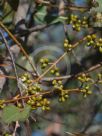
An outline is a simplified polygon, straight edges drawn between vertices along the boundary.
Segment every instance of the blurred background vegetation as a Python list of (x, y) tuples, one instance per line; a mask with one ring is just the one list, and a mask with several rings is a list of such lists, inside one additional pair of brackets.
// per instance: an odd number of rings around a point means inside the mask
[[(0, 2), (0, 21), (2, 21), (12, 33), (18, 36), (18, 38), (22, 43), (23, 47), (27, 52), (35, 65), (40, 74), (44, 72), (40, 68), (40, 64), (39, 62), (41, 57), (48, 57), (53, 61), (59, 58), (64, 52), (63, 41), (64, 43), (65, 35), (64, 28), (62, 22), (66, 22), (66, 19), (63, 17), (59, 17), (58, 12), (56, 8), (48, 14), (46, 8), (48, 7), (41, 4), (38, 8), (36, 12), (35, 17), (34, 15), (30, 23), (29, 20), (31, 13), (26, 12), (26, 18), (24, 18), (26, 24), (21, 23), (20, 25), (16, 23), (17, 18), (19, 20), (17, 16), (23, 16), (23, 12), (17, 15), (18, 10), (18, 6), (22, 6), (24, 4), (21, 0), (22, 4), (20, 5), (20, 0), (10, 0), (6, 1), (2, 0)], [(32, 114), (37, 121), (30, 119), (30, 123), (33, 134), (36, 136), (35, 131), (41, 131), (45, 132), (46, 129), (51, 127), (56, 122), (61, 125), (59, 128), (60, 135), (69, 135), (66, 132), (74, 133), (74, 132), (78, 132), (82, 131), (83, 132), (90, 133), (94, 136), (97, 131), (102, 131), (102, 109), (101, 104), (102, 98), (101, 85), (100, 87), (100, 91), (97, 87), (93, 87), (92, 90), (94, 93), (86, 98), (83, 98), (83, 94), (71, 94), (67, 101), (63, 103), (59, 103), (56, 97), (51, 98), (51, 112), (44, 112), (40, 109), (34, 110)], [(64, 60), (60, 62), (59, 66), (61, 70), (61, 75), (75, 74), (82, 71), (98, 63), (102, 60), (102, 54), (98, 50), (94, 49), (91, 50), (87, 47), (85, 42), (80, 44), (74, 51), (75, 53), (75, 57), (71, 54), (64, 58)], [(76, 42), (89, 33), (90, 30), (83, 27), (79, 33), (73, 30), (71, 25), (66, 24), (67, 32), (69, 36), (70, 41), (72, 44)], [(91, 17), (97, 12), (102, 14), (102, 0), (97, 0), (99, 6), (92, 8), (87, 12), (83, 12), (71, 10), (72, 11), (66, 11), (65, 16), (72, 14), (76, 14), (81, 17), (85, 16), (89, 16), (89, 11)], [(28, 35), (23, 35), (21, 29), (20, 31), (20, 26), (24, 25), (24, 29), (26, 33), (25, 24), (27, 29), (29, 29), (33, 26), (42, 25), (47, 23), (52, 25), (40, 31), (34, 32)], [(16, 92), (16, 82), (9, 79), (5, 87), (6, 89), (2, 91), (0, 97), (6, 97), (5, 94), (6, 92), (8, 97), (10, 92), (13, 96)], [(69, 1), (65, 0), (64, 2), (67, 4), (71, 4), (75, 6), (87, 7), (91, 6), (89, 0), (71, 0)], [(31, 69), (29, 64), (25, 58), (20, 53), (16, 60), (18, 64), (23, 66), (28, 69)], [(79, 86), (80, 84), (78, 80), (64, 81), (64, 88), (73, 88)], [(102, 36), (99, 31), (102, 30), (99, 24), (92, 22), (92, 27), (97, 34), (97, 35)], [(6, 51), (4, 45), (1, 40), (0, 45), (0, 55), (6, 56)], [(5, 31), (3, 31), (5, 36), (9, 42), (9, 46), (12, 46), (14, 43)], [(95, 80), (97, 72), (102, 70), (101, 68), (90, 74)], [(81, 66), (77, 64), (76, 60), (76, 56), (79, 61), (81, 62)], [(24, 133), (24, 129), (22, 129), (20, 136), (26, 135)], [(17, 68), (19, 74), (22, 74), (22, 70), (19, 68)], [(14, 75), (14, 73), (10, 71), (9, 75)], [(48, 85), (45, 89), (52, 88)], [(32, 7), (29, 3), (33, 1), (26, 3)], [(85, 127), (89, 124), (88, 129)], [(101, 136), (102, 132), (98, 135)], [(21, 34), (24, 36), (19, 36)], [(23, 123), (21, 127), (23, 128)], [(96, 129), (96, 132), (93, 131)], [(56, 120), (56, 116), (58, 117)], [(63, 68), (64, 65), (64, 70)]]

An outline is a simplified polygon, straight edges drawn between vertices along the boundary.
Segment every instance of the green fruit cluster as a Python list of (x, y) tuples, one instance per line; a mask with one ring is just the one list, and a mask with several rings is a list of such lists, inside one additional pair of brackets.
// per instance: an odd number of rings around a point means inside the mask
[(4, 100), (0, 100), (0, 109), (3, 109), (5, 106), (4, 102), (6, 101)]
[(56, 81), (58, 80), (53, 80), (52, 83), (55, 89), (57, 89), (59, 93), (58, 92), (59, 96), (59, 102), (65, 102), (65, 101), (68, 97), (68, 91), (64, 90), (63, 87), (62, 81), (60, 80)]
[(32, 95), (42, 91), (41, 87), (38, 83), (34, 83), (33, 85), (31, 77), (29, 74), (26, 73), (24, 74), (20, 77), (22, 81), (24, 84), (24, 86), (25, 84), (27, 88), (25, 90), (27, 95)]
[(44, 110), (50, 110), (50, 106), (48, 105), (50, 105), (50, 101), (46, 98), (43, 98), (42, 95), (38, 95), (40, 96), (33, 96), (30, 98), (29, 99), (27, 102), (27, 104), (29, 104), (32, 108), (33, 110), (38, 108), (41, 107), (43, 111)]
[(88, 27), (88, 20), (86, 16), (85, 16), (80, 20), (78, 16), (73, 14), (71, 14), (68, 19), (68, 24), (71, 24), (73, 29), (77, 31), (80, 31), (81, 29), (81, 27)]
[(93, 46), (94, 48), (98, 48), (99, 52), (101, 52), (102, 54), (102, 38), (97, 38), (95, 34), (91, 34), (93, 35), (88, 35), (87, 38), (87, 46)]
[(83, 94), (83, 95), (86, 99), (87, 95), (88, 95), (92, 94), (92, 92), (89, 85), (87, 85), (80, 90)]
[(82, 84), (82, 88), (80, 90), (83, 94), (84, 97), (88, 97), (86, 96), (92, 94), (92, 92), (90, 88), (91, 83), (92, 85), (92, 80), (90, 76), (84, 73), (82, 73), (82, 74), (77, 77), (77, 78)]
[(89, 76), (84, 73), (77, 77), (77, 78), (80, 82), (84, 83), (90, 81), (91, 79)]
[(96, 43), (96, 45), (101, 53), (102, 53), (102, 38), (99, 38)]
[(52, 82), (52, 86), (53, 85), (55, 89), (63, 89), (63, 85), (61, 80), (53, 80)]
[(67, 91), (62, 89), (59, 96), (59, 102), (65, 102), (69, 96), (68, 97), (68, 92)]
[(42, 70), (43, 69), (44, 69), (48, 66), (49, 60), (48, 58), (41, 58), (40, 61)]
[(50, 72), (51, 74), (56, 76), (60, 76), (59, 68), (57, 67), (56, 67), (50, 70)]
[[(27, 88), (25, 91), (25, 95), (28, 96), (28, 100), (25, 102), (28, 104), (33, 108), (31, 109), (36, 109), (40, 107), (43, 109), (41, 110), (50, 110), (49, 103), (50, 105), (50, 101), (47, 99), (42, 97), (41, 93), (42, 89), (40, 85), (37, 83), (31, 84), (32, 82), (31, 78), (29, 74), (26, 73), (24, 74), (20, 77), (23, 83), (26, 84)], [(17, 105), (17, 107), (21, 108), (22, 106), (20, 102), (18, 102)], [(48, 63), (48, 60), (46, 59), (44, 59), (40, 62)], [(58, 70), (56, 69), (55, 69), (56, 71)]]
[(69, 45), (69, 42), (66, 38), (64, 41), (64, 46), (65, 50), (70, 51), (74, 48), (73, 47), (70, 43)]
[(26, 73), (24, 73), (20, 78), (23, 83), (28, 84), (32, 83), (31, 79), (30, 74)]
[(41, 91), (42, 91), (42, 90), (39, 84), (33, 84), (35, 85), (31, 85), (27, 88), (26, 92), (29, 94), (35, 94)]
[(97, 79), (98, 83), (102, 83), (102, 73), (98, 73), (98, 81)]
[(49, 99), (44, 98), (41, 102), (42, 108), (42, 110), (50, 110), (49, 103), (50, 105), (50, 101), (47, 100)]
[(95, 45), (96, 41), (96, 35), (94, 34), (90, 35), (88, 35), (87, 38), (87, 46), (94, 46), (95, 48), (96, 43)]

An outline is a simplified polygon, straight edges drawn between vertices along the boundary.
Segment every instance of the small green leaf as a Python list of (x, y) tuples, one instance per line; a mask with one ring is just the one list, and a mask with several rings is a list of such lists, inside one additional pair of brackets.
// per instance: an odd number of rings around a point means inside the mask
[(3, 109), (2, 120), (6, 123), (12, 123), (10, 122), (15, 121), (19, 119), (19, 108), (17, 108), (17, 107), (13, 105), (10, 105), (8, 106)]
[(2, 120), (6, 123), (10, 123), (14, 121), (22, 121), (26, 120), (29, 116), (29, 111), (30, 113), (31, 107), (28, 105), (24, 105), (26, 106), (22, 109), (19, 108), (13, 105), (10, 105), (6, 107), (3, 109), (2, 118)]
[(45, 20), (44, 19), (47, 13), (46, 12), (46, 7), (45, 6), (41, 6), (36, 14), (35, 19), (37, 23), (45, 23)]
[(64, 21), (66, 18), (67, 17), (60, 16), (60, 17), (57, 15), (48, 14), (47, 16), (47, 13), (46, 6), (41, 6), (36, 14), (35, 19), (37, 23), (46, 23), (47, 22), (49, 24), (54, 24), (55, 23)]

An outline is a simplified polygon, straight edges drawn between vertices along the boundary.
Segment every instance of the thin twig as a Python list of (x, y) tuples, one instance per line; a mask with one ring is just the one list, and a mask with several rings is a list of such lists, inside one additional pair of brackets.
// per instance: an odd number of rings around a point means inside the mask
[[(21, 69), (29, 73), (33, 76), (37, 77), (37, 75), (31, 71), (26, 68), (15, 62), (15, 65)], [(4, 64), (0, 64), (0, 66), (6, 67), (7, 66), (12, 65), (10, 64), (2, 63)], [(8, 58), (5, 60), (11, 62), (11, 59)], [(3, 59), (5, 59), (4, 57)]]
[(2, 74), (0, 74), (0, 78), (5, 78), (3, 77), (11, 79), (16, 79), (16, 77), (14, 76), (10, 76)]
[[(19, 82), (19, 78), (17, 72), (17, 71), (15, 63), (12, 52), (11, 52), (8, 44), (7, 41), (4, 36), (1, 30), (0, 29), (0, 33), (4, 41), (6, 47), (9, 53), (11, 59), (12, 65), (14, 69), (15, 74), (17, 83), (17, 87), (21, 97), (22, 97), (22, 92)], [(21, 102), (22, 100), (22, 105), (24, 108), (24, 102), (22, 98)]]
[(19, 84), (19, 78), (17, 73), (17, 69), (16, 68), (15, 63), (12, 52), (11, 52), (8, 44), (7, 41), (4, 36), (1, 30), (0, 33), (4, 42), (5, 45), (9, 53), (11, 59), (12, 65), (14, 69), (15, 74), (17, 82), (17, 86), (19, 90), (21, 96), (22, 96), (21, 89), (20, 91)]
[[(43, 78), (50, 70), (64, 58), (67, 54), (67, 52), (66, 52), (60, 56), (47, 70), (36, 79), (32, 81), (34, 82), (37, 82)], [(85, 36), (85, 37), (81, 39), (73, 45), (73, 49), (77, 47), (79, 44), (87, 39), (87, 36)], [(69, 51), (70, 52), (73, 50)]]
[(37, 82), (43, 78), (55, 65), (64, 58), (67, 54), (67, 52), (66, 52), (60, 57), (58, 57), (60, 58), (56, 60), (48, 69), (35, 80), (33, 80), (33, 82)]
[(18, 122), (19, 121), (16, 121), (15, 126), (14, 132), (13, 132), (12, 136), (16, 136), (16, 132), (17, 130), (20, 126)]
[[(27, 96), (18, 97), (14, 97), (14, 99), (6, 100), (4, 102), (5, 104), (10, 103), (14, 103), (14, 102), (24, 99), (22, 100), (26, 100), (33, 97), (33, 96), (37, 97), (41, 95), (43, 96), (52, 94), (54, 91), (45, 91), (47, 92), (42, 92), (38, 94), (35, 94)], [(64, 91), (66, 91), (70, 94), (71, 93), (80, 93), (80, 92), (79, 88), (75, 88), (73, 89), (68, 89)], [(55, 91), (57, 91), (56, 89)]]
[(9, 35), (17, 45), (18, 45), (22, 52), (25, 56), (29, 62), (33, 69), (36, 74), (39, 75), (35, 67), (30, 59), (28, 55), (24, 49), (21, 44), (15, 37), (6, 27), (0, 20), (0, 25)]
[(100, 63), (93, 66), (86, 70), (82, 72), (80, 72), (74, 75), (73, 74), (71, 75), (61, 76), (57, 77), (53, 77), (47, 78), (48, 77), (43, 78), (42, 82), (43, 81), (51, 81), (55, 79), (55, 80), (68, 79), (68, 80), (73, 78), (77, 78), (79, 75), (84, 74), (82, 73), (88, 74), (93, 71), (94, 71), (99, 68), (102, 67), (102, 62), (100, 62)]

